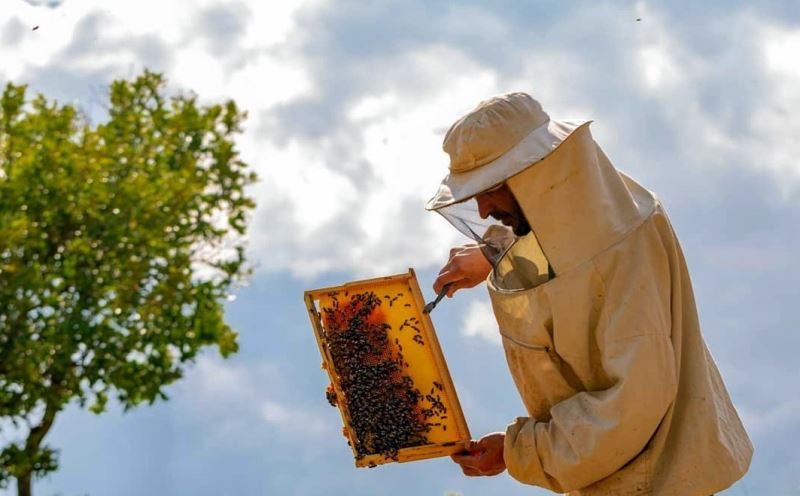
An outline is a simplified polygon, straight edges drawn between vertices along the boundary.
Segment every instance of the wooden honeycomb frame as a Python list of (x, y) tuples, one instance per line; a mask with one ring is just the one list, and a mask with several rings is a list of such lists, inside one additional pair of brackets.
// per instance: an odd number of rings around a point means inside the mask
[[(429, 444), (399, 449), (396, 460), (381, 454), (359, 456), (356, 451), (355, 432), (350, 423), (350, 415), (345, 401), (339, 401), (338, 407), (344, 424), (344, 431), (352, 447), (357, 467), (373, 466), (394, 461), (404, 462), (446, 456), (462, 451), (463, 442), (471, 439), (465, 419), (430, 317), (422, 313), (425, 303), (413, 269), (409, 269), (408, 273), (351, 282), (338, 286), (309, 290), (304, 293), (304, 298), (319, 349), (332, 386), (338, 398), (344, 398), (330, 353), (326, 345), (321, 311), (330, 295), (372, 291), (378, 294), (390, 288), (404, 287), (408, 294), (402, 292), (403, 300), (395, 306), (381, 308), (387, 313), (387, 317), (398, 322), (399, 318), (410, 313), (414, 316), (419, 327), (415, 328), (425, 344), (420, 347), (410, 346), (414, 352), (411, 358), (407, 357), (408, 366), (405, 371), (415, 382), (415, 386), (426, 392), (430, 377), (437, 377), (438, 388), (444, 396), (442, 400), (447, 406), (447, 420), (441, 422), (445, 427), (436, 427), (429, 436), (433, 438)], [(402, 324), (389, 331), (394, 339), (402, 335)], [(425, 384), (417, 384), (417, 379)]]

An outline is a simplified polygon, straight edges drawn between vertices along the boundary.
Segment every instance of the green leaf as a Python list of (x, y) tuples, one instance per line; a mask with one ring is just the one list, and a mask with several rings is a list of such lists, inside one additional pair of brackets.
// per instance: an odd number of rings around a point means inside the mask
[[(257, 178), (240, 159), (234, 140), (246, 115), (231, 101), (203, 107), (195, 95), (164, 96), (166, 82), (161, 75), (147, 71), (134, 79), (113, 81), (109, 91), (108, 121), (95, 125), (85, 122), (74, 105), (62, 105), (41, 95), (27, 101), (25, 86), (6, 85), (0, 97), (0, 418), (13, 421), (26, 420), (42, 435), (29, 437), (31, 447), (8, 442), (0, 452), (0, 483), (26, 472), (42, 475), (57, 468), (56, 453), (41, 443), (49, 425), (40, 418), (44, 407), (55, 414), (71, 402), (100, 415), (113, 393), (126, 410), (141, 404), (167, 400), (165, 387), (182, 377), (183, 370), (204, 347), (216, 345), (225, 358), (238, 350), (237, 335), (224, 321), (223, 302), (234, 283), (247, 276), (243, 234), (254, 202), (245, 191)], [(211, 219), (230, 219), (222, 226)], [(223, 254), (217, 247), (234, 247)]]

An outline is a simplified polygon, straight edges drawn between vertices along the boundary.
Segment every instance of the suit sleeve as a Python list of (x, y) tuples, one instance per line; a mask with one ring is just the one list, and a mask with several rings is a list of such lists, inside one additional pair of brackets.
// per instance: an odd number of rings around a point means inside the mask
[[(536, 485), (560, 492), (582, 488), (614, 473), (635, 457), (645, 448), (677, 394), (675, 356), (670, 336), (669, 281), (647, 281), (644, 274), (622, 282), (619, 291), (609, 297), (604, 306), (601, 328), (596, 334), (601, 366), (611, 385), (606, 389), (581, 392), (553, 406), (550, 420), (546, 422), (527, 417), (519, 418), (507, 427), (504, 450), (504, 458), (510, 475), (523, 483)], [(639, 277), (642, 283), (636, 284)]]

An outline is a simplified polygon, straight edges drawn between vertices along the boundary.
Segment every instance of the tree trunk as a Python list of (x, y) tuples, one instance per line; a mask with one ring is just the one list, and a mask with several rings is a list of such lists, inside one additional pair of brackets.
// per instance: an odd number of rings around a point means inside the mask
[(33, 461), (35, 458), (44, 438), (51, 428), (58, 410), (54, 403), (47, 403), (44, 415), (40, 424), (35, 427), (31, 428), (26, 441), (25, 450), (28, 459), (27, 470), (17, 477), (17, 492), (18, 496), (32, 496), (32, 478), (34, 467)]
[(17, 496), (31, 496), (32, 492), (31, 482), (31, 472), (22, 475), (17, 478)]

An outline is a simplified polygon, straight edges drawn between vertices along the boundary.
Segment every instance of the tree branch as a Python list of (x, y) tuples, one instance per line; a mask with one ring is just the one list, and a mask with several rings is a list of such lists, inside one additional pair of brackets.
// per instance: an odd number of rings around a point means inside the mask
[(54, 421), (59, 408), (55, 403), (47, 402), (45, 412), (41, 422), (36, 426), (31, 428), (25, 444), (25, 450), (29, 456), (33, 456), (40, 446), (43, 439), (49, 431)]

